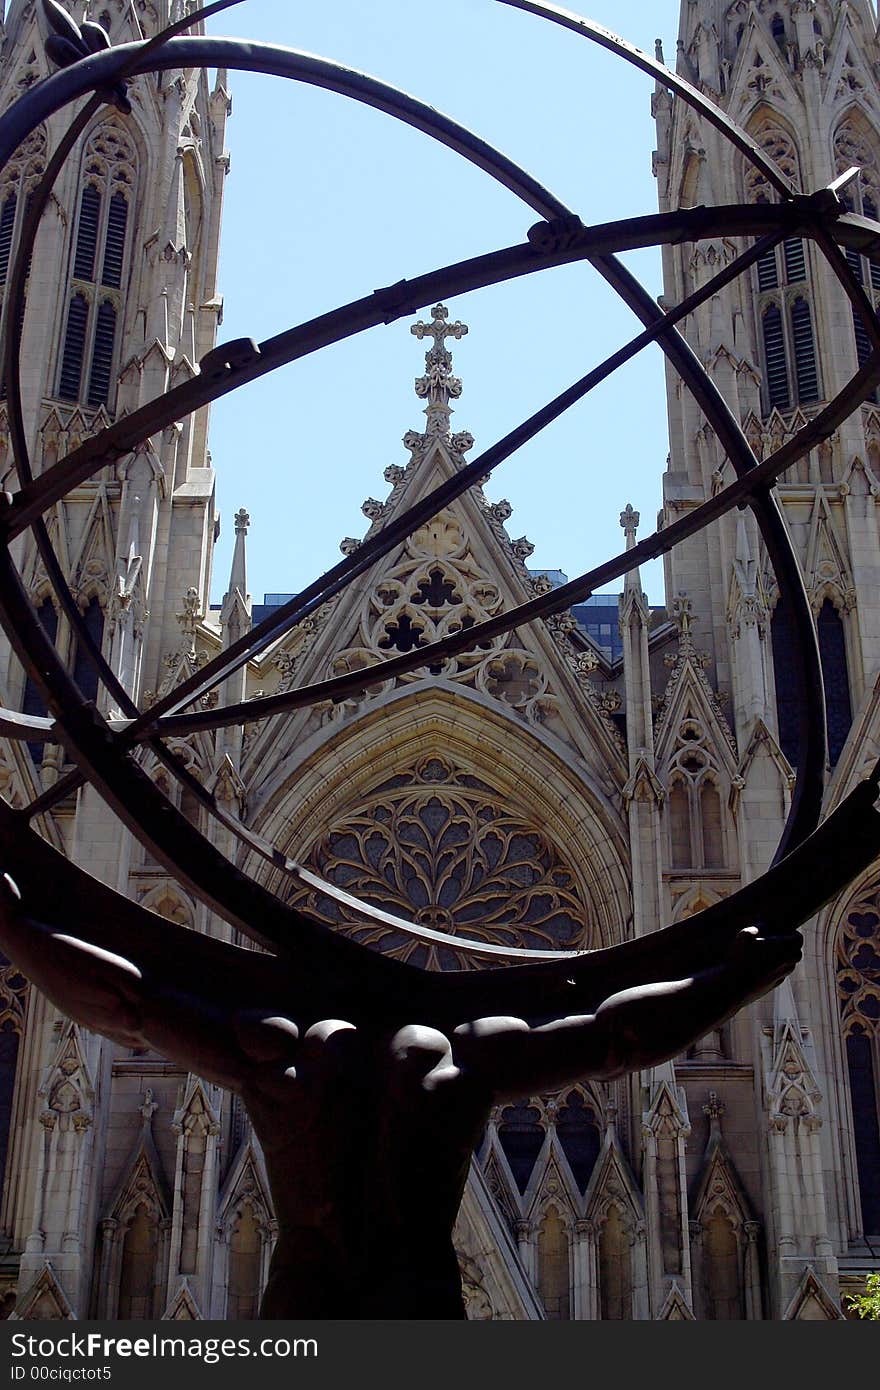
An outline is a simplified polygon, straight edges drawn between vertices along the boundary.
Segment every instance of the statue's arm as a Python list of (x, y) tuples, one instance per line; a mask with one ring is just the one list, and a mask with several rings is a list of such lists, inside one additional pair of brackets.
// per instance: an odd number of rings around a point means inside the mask
[[(231, 947), (229, 967), (223, 970), (220, 955), (224, 945), (176, 928), (195, 949), (178, 955), (168, 950), (159, 960), (146, 940), (141, 950), (132, 931), (121, 930), (118, 952), (90, 938), (86, 924), (78, 920), (69, 931), (60, 925), (41, 921), (25, 911), (15, 884), (9, 876), (0, 876), (0, 946), (17, 967), (64, 1013), (82, 1025), (127, 1047), (150, 1047), (204, 1077), (234, 1090), (242, 1090), (265, 1062), (278, 1062), (292, 1049), (298, 1035), (292, 1022), (270, 1009), (249, 1008), (246, 974), (235, 971), (237, 955)], [(94, 934), (106, 938), (106, 923)], [(197, 942), (206, 942), (201, 960)]]
[(457, 1027), (453, 1035), (453, 1057), (456, 1064), (500, 1100), (551, 1091), (582, 1078), (610, 1079), (670, 1059), (739, 1010), (743, 1005), (778, 985), (796, 965), (801, 953), (801, 936), (768, 937), (753, 927), (739, 934), (727, 958), (718, 966), (678, 980), (630, 988), (607, 998), (594, 1014), (570, 1016), (533, 1026), (521, 1018), (482, 1018)]

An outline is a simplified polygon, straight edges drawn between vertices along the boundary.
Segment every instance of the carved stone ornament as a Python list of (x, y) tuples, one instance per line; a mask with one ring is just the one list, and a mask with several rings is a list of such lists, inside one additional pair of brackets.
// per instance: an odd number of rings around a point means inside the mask
[[(587, 945), (590, 937), (591, 908), (580, 897), (574, 877), (544, 832), (503, 809), (492, 789), (475, 777), (460, 772), (440, 758), (432, 758), (384, 783), (338, 821), (306, 855), (307, 867), (348, 892), (402, 917), (444, 932), (461, 932), (482, 941), (543, 949)], [(429, 946), (385, 928), (359, 925), (356, 912), (349, 913), (332, 900), (306, 889), (294, 901), (308, 899), (311, 910), (331, 921), (347, 924), (348, 935), (431, 969), (463, 965), (451, 948)]]

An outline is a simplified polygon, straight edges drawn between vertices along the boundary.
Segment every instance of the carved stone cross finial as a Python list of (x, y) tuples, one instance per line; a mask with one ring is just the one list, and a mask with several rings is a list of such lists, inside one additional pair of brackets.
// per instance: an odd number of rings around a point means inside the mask
[(420, 340), (430, 336), (434, 344), (426, 354), (426, 373), (415, 381), (415, 390), (419, 398), (427, 401), (427, 435), (449, 436), (451, 410), (450, 401), (459, 398), (462, 392), (462, 381), (452, 374), (452, 356), (445, 345), (448, 338), (459, 340), (468, 333), (468, 326), (458, 321), (449, 323), (449, 311), (445, 305), (437, 304), (431, 311), (432, 322), (428, 324), (421, 321), (411, 326), (411, 333)]
[(250, 525), (250, 516), (246, 509), (241, 509), (235, 515), (234, 521), (235, 525), (235, 534), (237, 535), (246, 533)]
[(634, 510), (631, 504), (628, 504), (620, 516), (620, 526), (624, 531), (627, 543), (627, 550), (635, 547), (637, 531), (640, 521), (640, 513)]
[(411, 333), (420, 340), (430, 335), (434, 340), (434, 346), (444, 348), (447, 338), (453, 338), (459, 340), (469, 332), (468, 326), (459, 321), (448, 323), (449, 310), (445, 305), (438, 304), (431, 310), (432, 324), (419, 322), (411, 326)]

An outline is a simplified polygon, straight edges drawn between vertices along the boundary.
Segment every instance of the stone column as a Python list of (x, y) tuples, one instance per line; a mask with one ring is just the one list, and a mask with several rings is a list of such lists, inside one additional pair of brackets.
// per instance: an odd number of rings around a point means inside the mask
[(596, 1320), (598, 1313), (596, 1306), (597, 1281), (596, 1272), (595, 1227), (592, 1221), (582, 1220), (575, 1223), (573, 1249), (573, 1292), (572, 1315), (573, 1320)]
[(118, 1293), (120, 1244), (118, 1235), (119, 1223), (115, 1218), (106, 1218), (100, 1222), (101, 1238), (101, 1252), (97, 1274), (98, 1288), (100, 1292), (101, 1317), (106, 1320), (111, 1320), (116, 1317), (118, 1305)]
[(761, 1227), (758, 1222), (750, 1221), (745, 1223), (744, 1228), (746, 1243), (744, 1266), (746, 1319), (751, 1320), (763, 1320), (763, 1306), (761, 1290), (760, 1263), (758, 1242)]

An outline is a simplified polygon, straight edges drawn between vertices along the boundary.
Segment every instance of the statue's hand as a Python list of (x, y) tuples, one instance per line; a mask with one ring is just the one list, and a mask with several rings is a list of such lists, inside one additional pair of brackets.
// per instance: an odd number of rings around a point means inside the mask
[(783, 935), (770, 935), (761, 928), (753, 926), (739, 932), (730, 946), (725, 964), (750, 989), (742, 1002), (747, 1003), (774, 989), (792, 972), (801, 959), (803, 940), (799, 932), (790, 932)]

